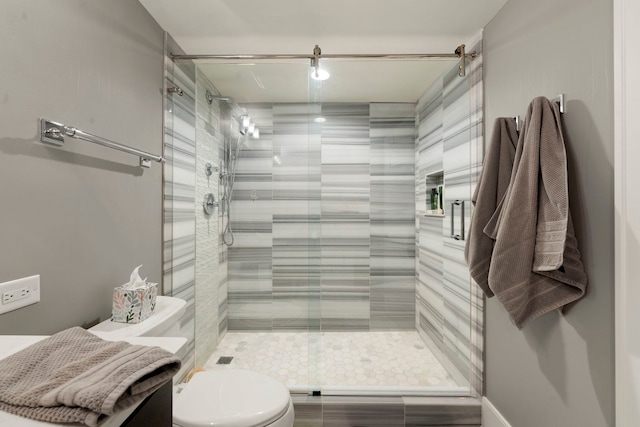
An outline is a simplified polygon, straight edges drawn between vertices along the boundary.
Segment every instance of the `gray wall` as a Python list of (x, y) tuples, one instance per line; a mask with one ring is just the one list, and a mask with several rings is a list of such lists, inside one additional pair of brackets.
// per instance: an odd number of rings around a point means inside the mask
[(614, 426), (614, 263), (613, 156), (612, 1), (552, 0), (510, 0), (486, 28), (484, 33), (486, 126), (488, 131), (497, 116), (524, 115), (531, 98), (540, 95), (553, 97), (564, 91), (568, 99), (567, 111), (563, 118), (569, 163), (570, 204), (589, 281), (588, 294), (563, 315), (553, 312), (535, 320), (520, 331), (513, 325), (495, 298), (489, 299), (486, 308), (486, 395), (514, 427), (567, 426)]
[(94, 1), (70, 0), (4, 0), (2, 4), (0, 35), (1, 78), (0, 83), (0, 201), (0, 282), (35, 274), (41, 274), (41, 303), (0, 316), (0, 334), (46, 334), (110, 315), (112, 288), (125, 282), (134, 267), (143, 263), (142, 273), (153, 281), (161, 281), (161, 202), (162, 169), (157, 163), (142, 172), (136, 157), (77, 140), (69, 140), (62, 149), (40, 144), (37, 133), (37, 118), (43, 117), (75, 126), (82, 130), (154, 153), (162, 152), (163, 31), (138, 2), (126, 0)]

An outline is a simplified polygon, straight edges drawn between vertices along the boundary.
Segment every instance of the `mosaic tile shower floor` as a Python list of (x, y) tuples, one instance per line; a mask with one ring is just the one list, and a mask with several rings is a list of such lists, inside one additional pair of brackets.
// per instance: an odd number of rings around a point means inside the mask
[[(288, 386), (291, 390), (306, 389), (311, 381), (326, 388), (373, 387), (406, 387), (411, 388), (424, 387), (446, 389), (460, 387), (414, 331), (386, 331), (382, 332), (325, 332), (319, 333), (293, 332), (266, 332), (262, 333), (228, 332), (205, 365), (204, 369), (249, 369), (272, 376)], [(217, 364), (219, 357), (234, 357), (230, 364)]]

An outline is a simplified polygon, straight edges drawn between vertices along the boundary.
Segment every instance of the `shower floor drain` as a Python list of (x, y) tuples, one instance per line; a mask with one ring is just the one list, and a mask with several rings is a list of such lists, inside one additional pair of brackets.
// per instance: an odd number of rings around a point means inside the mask
[(227, 365), (230, 364), (233, 359), (233, 357), (231, 356), (221, 356), (216, 363), (217, 364)]

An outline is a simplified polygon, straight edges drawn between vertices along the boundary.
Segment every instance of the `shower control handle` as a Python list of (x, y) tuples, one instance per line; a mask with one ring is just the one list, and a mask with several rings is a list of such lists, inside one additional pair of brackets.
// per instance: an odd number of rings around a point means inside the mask
[(204, 196), (203, 206), (204, 212), (208, 215), (212, 215), (216, 207), (219, 206), (219, 202), (215, 201), (215, 197), (213, 193), (209, 193)]
[(214, 166), (210, 163), (207, 163), (205, 166), (205, 173), (207, 176), (211, 176), (214, 172), (218, 172), (219, 170), (220, 169), (216, 166)]

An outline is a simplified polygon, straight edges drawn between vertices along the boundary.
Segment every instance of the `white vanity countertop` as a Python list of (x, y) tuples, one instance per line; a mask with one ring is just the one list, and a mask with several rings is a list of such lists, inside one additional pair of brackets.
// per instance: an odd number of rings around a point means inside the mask
[[(47, 338), (47, 336), (30, 336), (9, 335), (5, 336), (0, 336), (0, 360), (31, 345), (43, 339)], [(186, 344), (186, 338), (174, 337), (169, 338), (165, 337), (131, 337), (120, 340), (135, 344), (153, 346), (157, 346), (175, 354), (179, 352)], [(37, 421), (0, 411), (0, 427), (41, 427), (62, 426), (69, 427), (74, 424), (66, 424), (50, 423)], [(137, 407), (134, 406), (117, 414), (116, 414), (106, 421), (101, 427), (111, 427), (120, 426)], [(102, 334), (96, 333), (96, 335), (106, 340), (109, 340), (108, 334)]]

